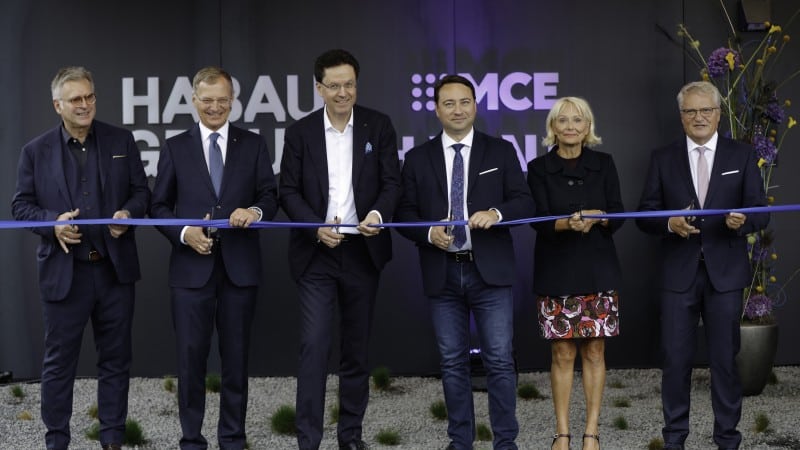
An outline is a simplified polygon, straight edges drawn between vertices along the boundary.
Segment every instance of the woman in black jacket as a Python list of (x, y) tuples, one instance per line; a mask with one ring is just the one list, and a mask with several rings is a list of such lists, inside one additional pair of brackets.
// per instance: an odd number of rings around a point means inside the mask
[(624, 211), (617, 172), (611, 155), (589, 149), (602, 141), (595, 133), (594, 117), (587, 102), (581, 98), (565, 97), (557, 101), (548, 114), (546, 124), (547, 134), (542, 143), (551, 148), (548, 153), (531, 161), (528, 166), (528, 182), (536, 203), (536, 216), (570, 215), (562, 219), (533, 223), (537, 233), (535, 246), (533, 283), (542, 335), (552, 343), (551, 381), (556, 421), (556, 432), (553, 437), (552, 449), (568, 449), (571, 437), (569, 430), (569, 406), (576, 354), (580, 349), (582, 365), (582, 378), (587, 409), (582, 448), (592, 450), (599, 448), (598, 421), (605, 379), (604, 338), (619, 334), (619, 302), (617, 290), (621, 281), (621, 270), (612, 236), (622, 225), (624, 221), (585, 217)]

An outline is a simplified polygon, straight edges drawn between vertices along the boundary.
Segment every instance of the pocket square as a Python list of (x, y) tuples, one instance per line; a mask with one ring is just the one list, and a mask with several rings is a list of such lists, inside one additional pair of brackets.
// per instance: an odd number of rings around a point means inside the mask
[(112, 155), (112, 159), (124, 158), (128, 156), (123, 154), (121, 155)]
[(368, 154), (372, 152), (373, 151), (373, 147), (371, 143), (369, 142), (368, 141), (365, 147), (365, 154)]
[(482, 175), (493, 172), (498, 170), (498, 168), (496, 167), (491, 169), (485, 170), (479, 173), (479, 175)]
[(737, 170), (734, 170), (721, 173), (721, 176), (725, 176), (727, 175), (739, 173), (739, 172), (738, 168)]

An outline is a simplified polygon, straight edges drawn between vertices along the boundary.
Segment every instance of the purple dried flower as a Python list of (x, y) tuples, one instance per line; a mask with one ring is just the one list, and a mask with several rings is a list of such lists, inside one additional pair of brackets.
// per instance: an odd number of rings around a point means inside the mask
[[(741, 59), (739, 53), (729, 48), (722, 47), (713, 51), (709, 57), (707, 62), (708, 66), (708, 73), (711, 78), (718, 78), (733, 70), (733, 68), (741, 65)], [(732, 57), (727, 56), (731, 53)]]
[(758, 154), (759, 158), (764, 159), (767, 164), (772, 164), (774, 161), (778, 151), (775, 145), (771, 140), (766, 137), (762, 135), (758, 135), (753, 137), (753, 144)]
[(756, 262), (761, 262), (766, 261), (767, 257), (769, 256), (770, 252), (769, 248), (764, 248), (760, 243), (756, 243), (749, 247), (749, 252), (751, 256), (751, 261)]
[(767, 295), (753, 295), (747, 300), (744, 311), (745, 317), (750, 320), (755, 320), (769, 315), (772, 309), (772, 301)]
[(785, 112), (783, 108), (776, 102), (769, 102), (764, 111), (764, 115), (773, 122), (777, 124), (781, 124), (785, 118)]

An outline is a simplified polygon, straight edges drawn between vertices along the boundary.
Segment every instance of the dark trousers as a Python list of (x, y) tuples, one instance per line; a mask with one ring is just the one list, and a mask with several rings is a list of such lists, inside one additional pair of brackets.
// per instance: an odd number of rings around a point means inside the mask
[(72, 284), (67, 297), (59, 301), (42, 301), (45, 332), (41, 393), (41, 415), (47, 430), (45, 437), (46, 449), (67, 449), (70, 441), (70, 419), (72, 414), (73, 390), (83, 333), (87, 323), (91, 320), (97, 354), (98, 388), (97, 397), (101, 444), (121, 443), (123, 439), (128, 403), (129, 373), (131, 362), (131, 332), (134, 307), (134, 284), (118, 284), (114, 268), (108, 260), (97, 262), (74, 262)]
[(296, 421), (298, 436), (298, 446), (302, 450), (319, 448), (322, 438), (326, 381), (333, 323), (336, 307), (339, 312), (340, 350), (341, 354), (338, 366), (339, 384), (339, 415), (337, 437), (341, 444), (361, 439), (363, 418), (368, 403), (369, 387), (368, 346), (379, 273), (372, 263), (363, 238), (356, 235), (333, 249), (320, 245), (308, 268), (298, 282), (300, 313), (300, 350), (297, 380)]
[(661, 314), (662, 344), (664, 356), (662, 376), (662, 402), (665, 425), (662, 431), (666, 446), (682, 447), (689, 432), (689, 415), (692, 365), (696, 349), (698, 319), (702, 317), (707, 342), (711, 377), (711, 394), (714, 417), (714, 441), (721, 448), (738, 448), (742, 438), (737, 426), (741, 416), (742, 390), (735, 359), (740, 347), (740, 334), (739, 325), (742, 308), (742, 290), (719, 292), (713, 288), (704, 264), (700, 263), (695, 281), (688, 291), (679, 293), (667, 291), (662, 292)]
[(240, 287), (233, 285), (227, 276), (221, 256), (217, 251), (215, 267), (207, 284), (200, 288), (172, 288), (172, 313), (177, 342), (179, 416), (183, 435), (180, 441), (180, 449), (206, 449), (208, 445), (202, 431), (205, 407), (207, 361), (213, 332), (216, 326), (222, 368), (218, 430), (218, 441), (221, 449), (244, 449), (246, 439), (245, 425), (248, 391), (248, 356), (252, 322), (257, 294), (257, 286)]

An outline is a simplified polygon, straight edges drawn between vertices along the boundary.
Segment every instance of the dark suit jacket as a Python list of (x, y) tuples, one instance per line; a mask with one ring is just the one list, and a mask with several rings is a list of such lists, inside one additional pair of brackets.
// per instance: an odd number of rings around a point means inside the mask
[[(689, 288), (695, 277), (702, 251), (708, 273), (715, 290), (723, 292), (744, 288), (751, 281), (751, 270), (747, 255), (746, 234), (765, 228), (769, 221), (769, 214), (748, 214), (745, 224), (737, 231), (727, 229), (723, 215), (697, 217), (693, 225), (700, 229), (700, 233), (687, 239), (668, 231), (668, 218), (641, 218), (636, 220), (637, 226), (644, 231), (661, 237), (663, 253), (662, 285), (664, 289), (681, 293)], [(761, 176), (757, 164), (757, 155), (752, 147), (720, 136), (718, 142), (707, 193), (705, 209), (730, 209), (767, 205)], [(651, 156), (650, 166), (639, 205), (638, 211), (675, 210), (686, 208), (689, 204), (699, 205), (691, 175), (685, 137), (672, 144), (654, 151)]]
[[(236, 208), (260, 207), (263, 213), (262, 221), (272, 220), (277, 211), (276, 183), (265, 139), (254, 133), (229, 125), (229, 134), (220, 197), (216, 196), (205, 159), (199, 126), (195, 125), (191, 129), (167, 140), (160, 152), (157, 175), (150, 214), (154, 218), (200, 219), (213, 210), (212, 219), (227, 219)], [(259, 233), (258, 229), (224, 228), (219, 230), (221, 253), (228, 277), (237, 286), (258, 286), (261, 273), (261, 258)], [(206, 284), (213, 272), (214, 258), (199, 254), (190, 247), (180, 242), (181, 226), (158, 227), (160, 232), (169, 239), (173, 246), (170, 264), (169, 282), (171, 287), (197, 288)]]
[[(467, 194), (467, 216), (477, 211), (495, 208), (501, 212), (504, 222), (532, 216), (534, 204), (514, 149), (509, 142), (489, 136), (476, 130), (470, 152)], [(400, 222), (438, 221), (448, 217), (448, 190), (444, 155), (441, 134), (406, 153), (402, 174), (403, 192), (395, 217)], [(515, 278), (512, 236), (508, 226), (496, 225), (486, 230), (471, 230), (472, 249), (477, 267), (486, 284), (500, 286), (510, 286)], [(427, 242), (429, 227), (399, 227), (398, 232), (416, 243), (419, 251), (425, 294), (431, 296), (436, 295), (445, 287), (446, 253)]]
[[(34, 139), (23, 147), (19, 161), (16, 191), (12, 203), (12, 212), (15, 220), (34, 221), (54, 221), (61, 214), (74, 208), (71, 202), (63, 162), (64, 152), (62, 143), (61, 125)], [(129, 211), (132, 218), (142, 218), (146, 213), (150, 195), (139, 151), (130, 131), (94, 120), (92, 125), (99, 154), (98, 168), (100, 173), (101, 199), (100, 217), (111, 218), (116, 211), (124, 209)], [(53, 226), (31, 229), (42, 237), (37, 252), (39, 271), (39, 282), (42, 299), (49, 301), (62, 300), (69, 292), (72, 282), (74, 255), (64, 253), (55, 237)], [(132, 283), (140, 278), (138, 255), (135, 240), (135, 229), (131, 227), (117, 239), (112, 237), (106, 225), (102, 234), (111, 261), (120, 283)]]
[[(596, 223), (587, 234), (569, 231), (555, 232), (554, 221), (538, 222), (531, 224), (537, 232), (535, 247), (533, 292), (543, 295), (585, 294), (619, 288), (621, 283), (621, 270), (612, 236), (623, 224), (624, 220), (609, 220), (608, 227)], [(528, 181), (536, 206), (536, 216), (547, 216), (571, 214), (582, 209), (598, 209), (611, 213), (624, 212), (617, 171), (611, 155), (583, 148), (575, 169), (566, 169), (555, 148), (546, 154), (531, 161), (528, 165)]]
[[(356, 105), (353, 110), (353, 149), (352, 182), (357, 215), (361, 221), (372, 210), (379, 210), (384, 222), (390, 222), (399, 194), (399, 167), (396, 133), (388, 116), (377, 111)], [(286, 130), (280, 177), (280, 194), (281, 204), (290, 219), (295, 222), (324, 222), (327, 209), (329, 182), (324, 129), (324, 108), (312, 113), (293, 124)], [(311, 260), (317, 244), (316, 228), (293, 228), (290, 233), (290, 271), (296, 280), (302, 275)], [(392, 257), (391, 234), (385, 230), (365, 240), (373, 264), (379, 271)], [(368, 143), (372, 150), (367, 150)]]

